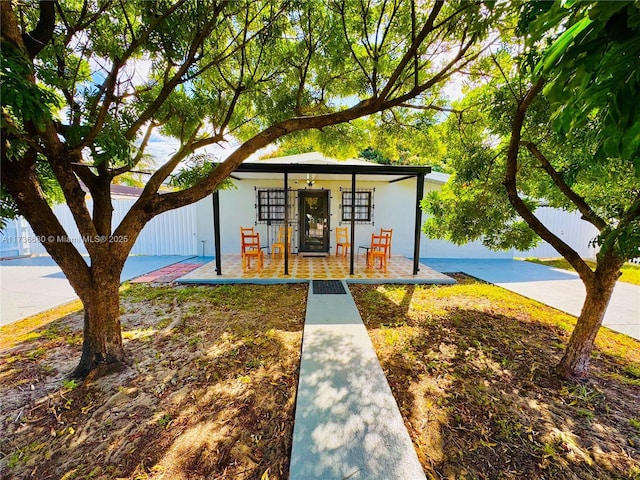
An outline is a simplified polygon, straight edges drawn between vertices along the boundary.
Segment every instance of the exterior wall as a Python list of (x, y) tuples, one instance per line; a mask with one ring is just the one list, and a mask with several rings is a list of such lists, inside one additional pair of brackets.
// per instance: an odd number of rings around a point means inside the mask
[(199, 247), (198, 252), (199, 256), (215, 256), (213, 222), (213, 218), (212, 195), (210, 195), (192, 205), (193, 206), (196, 218), (196, 243)]
[[(235, 181), (237, 189), (220, 191), (221, 239), (221, 253), (239, 253), (240, 242), (239, 227), (254, 226), (259, 233), (263, 244), (273, 244), (278, 229), (276, 225), (268, 225), (256, 222), (256, 188), (282, 188), (282, 181), (276, 180), (246, 180)], [(356, 188), (375, 188), (373, 201), (374, 205), (373, 224), (356, 224), (355, 246), (370, 245), (371, 233), (378, 232), (381, 227), (394, 229), (392, 246), (394, 254), (413, 254), (413, 237), (414, 213), (399, 215), (396, 206), (406, 211), (408, 206), (403, 204), (407, 199), (399, 195), (398, 198), (391, 196), (393, 189), (389, 189), (389, 183), (373, 182), (358, 182)], [(313, 187), (307, 187), (303, 181), (290, 181), (291, 190), (329, 190), (330, 232), (330, 251), (335, 252), (335, 227), (340, 226), (350, 226), (350, 222), (341, 222), (341, 189), (351, 189), (351, 180), (346, 176), (344, 181), (317, 181)], [(296, 204), (295, 209), (296, 215), (289, 221), (293, 228), (293, 253), (298, 251), (299, 229)], [(204, 224), (208, 221), (212, 224), (213, 215), (211, 206), (205, 206), (198, 211), (199, 218), (198, 225)], [(212, 238), (213, 230), (205, 232)], [(411, 194), (415, 199), (415, 190)]]
[[(476, 241), (463, 245), (459, 246), (447, 241), (427, 238), (423, 233), (421, 237), (420, 258), (473, 258), (496, 259), (513, 258), (513, 250), (499, 251), (493, 251), (485, 247), (480, 241)], [(442, 185), (431, 183), (425, 183), (425, 193), (431, 191), (436, 191), (440, 189)], [(426, 220), (427, 216), (423, 215), (423, 220)]]
[[(197, 210), (195, 205), (191, 205), (169, 211), (155, 217), (145, 225), (130, 254), (139, 255), (202, 255), (202, 245), (197, 240)], [(114, 202), (115, 209), (114, 214), (114, 225), (118, 224), (135, 201), (133, 198)]]
[[(137, 255), (201, 255), (201, 244), (197, 243), (196, 205), (192, 205), (167, 212), (152, 219), (143, 229), (130, 253)], [(23, 240), (16, 245), (11, 245), (11, 252), (3, 250), (2, 256), (37, 254), (47, 254), (42, 244), (36, 241), (36, 236), (26, 221), (21, 216), (15, 223), (22, 226), (21, 231), (17, 236)], [(81, 238), (70, 211), (66, 204), (59, 204), (54, 207), (54, 212), (67, 234), (81, 254), (87, 254), (86, 249), (80, 240)], [(117, 225), (124, 217), (135, 201), (135, 198), (114, 198), (113, 203), (114, 208), (113, 217), (113, 225)], [(15, 238), (14, 228), (10, 230), (6, 229), (2, 233), (3, 238)], [(91, 200), (87, 204), (91, 210)]]
[[(550, 230), (579, 253), (582, 258), (595, 258), (598, 248), (589, 244), (598, 236), (598, 230), (592, 225), (587, 222), (582, 220), (580, 212), (568, 212), (549, 207), (541, 207), (536, 210), (535, 215)], [(525, 257), (560, 257), (560, 255), (549, 243), (542, 241), (538, 247), (525, 251), (516, 251), (514, 255)]]
[(30, 230), (28, 223), (21, 217), (8, 221), (5, 229), (0, 232), (0, 258), (12, 257), (30, 254), (32, 245), (28, 240), (28, 233)]
[[(359, 245), (370, 245), (371, 234), (379, 232), (380, 228), (393, 228), (392, 254), (413, 257), (414, 249), (416, 179), (408, 179), (393, 183), (386, 182), (358, 181), (355, 188), (375, 188), (373, 224), (356, 224), (355, 254)], [(278, 226), (261, 224), (256, 224), (256, 188), (283, 188), (282, 180), (254, 180), (244, 179), (235, 182), (237, 189), (220, 191), (221, 231), (221, 253), (239, 253), (240, 239), (239, 231), (240, 227), (254, 226), (260, 234), (262, 244), (273, 244)], [(487, 249), (478, 242), (460, 247), (444, 241), (427, 239), (422, 233), (420, 239), (420, 257), (460, 258), (512, 258), (513, 252), (493, 252)], [(307, 187), (304, 181), (289, 181), (290, 189), (330, 190), (330, 251), (335, 253), (335, 226), (350, 226), (350, 222), (341, 222), (341, 195), (340, 188), (351, 189), (351, 178), (345, 175), (344, 180), (317, 180), (313, 187)], [(205, 240), (206, 255), (213, 255), (213, 212), (210, 200), (198, 208), (198, 242)], [(294, 243), (293, 253), (297, 252), (298, 232), (297, 217), (292, 220)], [(438, 184), (425, 183), (425, 191), (439, 188)]]

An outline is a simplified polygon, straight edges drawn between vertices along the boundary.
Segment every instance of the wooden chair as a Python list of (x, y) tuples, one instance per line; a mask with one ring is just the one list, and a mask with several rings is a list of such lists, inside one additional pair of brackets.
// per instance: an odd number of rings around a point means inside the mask
[(342, 256), (346, 258), (347, 249), (351, 248), (351, 244), (348, 237), (348, 227), (336, 227), (336, 251), (335, 255), (338, 256), (338, 251), (340, 247), (342, 250)]
[[(279, 228), (276, 242), (271, 245), (271, 256), (274, 257), (277, 249), (281, 255), (281, 258), (284, 258), (285, 240), (285, 230), (284, 226), (280, 226)], [(291, 253), (292, 235), (292, 227), (288, 227), (288, 238), (287, 236), (288, 244), (288, 252)]]
[(242, 235), (242, 264), (244, 273), (251, 268), (251, 260), (256, 258), (257, 264), (257, 271), (260, 272), (264, 265), (264, 257), (262, 249), (261, 249), (259, 233), (246, 233)]
[(388, 247), (390, 239), (389, 235), (378, 235), (372, 234), (371, 242), (367, 257), (367, 269), (375, 269), (376, 259), (379, 260), (380, 269), (387, 273), (387, 265)]
[(392, 239), (393, 229), (387, 229), (381, 228), (380, 231), (380, 235), (382, 236), (386, 235), (389, 237), (388, 246), (388, 256), (390, 259), (391, 255), (391, 243)]
[(240, 227), (241, 247), (241, 254), (244, 258), (245, 249), (244, 244), (244, 236), (247, 235), (251, 235), (255, 234), (255, 232), (254, 227)]

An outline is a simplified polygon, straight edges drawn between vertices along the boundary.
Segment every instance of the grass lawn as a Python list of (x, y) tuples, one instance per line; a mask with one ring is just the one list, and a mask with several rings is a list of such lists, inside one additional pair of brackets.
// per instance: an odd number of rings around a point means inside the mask
[(362, 285), (350, 286), (428, 478), (439, 479), (640, 479), (640, 342), (603, 328), (597, 337), (597, 348), (592, 357), (591, 379), (583, 384), (563, 383), (553, 375), (552, 368), (559, 360), (575, 318), (500, 288), (458, 275), (459, 284), (454, 286)]
[[(619, 281), (633, 284), (640, 285), (640, 265), (628, 263), (621, 267), (621, 274)], [(573, 267), (563, 258), (546, 259), (532, 258), (527, 258), (524, 260), (531, 262), (546, 265), (551, 267), (574, 271)], [(594, 270), (596, 266), (596, 263), (592, 261), (585, 261)]]
[[(0, 478), (75, 479), (287, 479), (307, 285), (239, 285), (187, 287), (134, 285), (121, 293), (124, 344), (133, 362), (132, 367), (106, 376), (92, 375), (82, 384), (64, 379), (80, 358), (82, 313), (46, 314), (0, 329)], [(507, 291), (460, 276), (458, 286), (350, 285), (428, 477), (436, 479), (640, 479), (640, 343), (603, 328), (598, 337), (590, 381), (579, 385), (558, 381), (550, 369), (559, 359), (574, 318)]]
[(81, 385), (64, 377), (80, 359), (82, 316), (79, 312), (52, 321), (51, 315), (28, 320), (0, 329), (0, 478), (71, 479), (250, 479), (263, 478), (287, 479), (307, 285), (156, 287), (134, 285), (122, 293), (122, 321), (125, 346), (134, 365), (113, 375), (91, 376)]

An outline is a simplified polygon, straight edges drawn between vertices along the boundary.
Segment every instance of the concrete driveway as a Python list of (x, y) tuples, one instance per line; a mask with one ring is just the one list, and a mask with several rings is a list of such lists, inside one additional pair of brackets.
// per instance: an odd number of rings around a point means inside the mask
[[(424, 258), (421, 262), (442, 273), (450, 273), (461, 272), (520, 294), (575, 316), (579, 316), (586, 294), (584, 286), (576, 273), (524, 261), (508, 259), (489, 260), (481, 259), (438, 259)], [(640, 286), (618, 282), (604, 317), (603, 324), (611, 329), (640, 340)]]
[[(0, 325), (5, 325), (66, 303), (78, 298), (61, 270), (49, 256), (39, 256), (4, 261), (0, 261)], [(139, 276), (154, 270), (191, 258), (190, 256), (130, 256), (125, 264), (121, 277), (122, 282)]]

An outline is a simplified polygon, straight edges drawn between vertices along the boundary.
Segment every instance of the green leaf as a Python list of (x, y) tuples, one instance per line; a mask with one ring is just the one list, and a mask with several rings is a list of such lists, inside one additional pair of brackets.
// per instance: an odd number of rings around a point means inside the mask
[(566, 51), (569, 46), (573, 43), (577, 36), (583, 32), (588, 27), (592, 24), (593, 20), (589, 17), (585, 17), (572, 26), (563, 33), (546, 52), (542, 59), (535, 68), (535, 74), (538, 75), (547, 73), (558, 61)]

